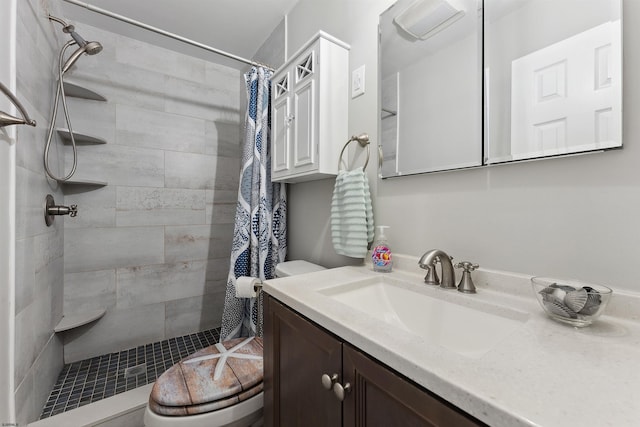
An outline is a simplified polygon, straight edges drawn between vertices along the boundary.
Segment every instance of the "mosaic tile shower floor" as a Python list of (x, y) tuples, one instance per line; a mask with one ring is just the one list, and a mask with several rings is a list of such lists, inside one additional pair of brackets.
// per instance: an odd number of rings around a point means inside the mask
[[(218, 342), (220, 329), (219, 328), (161, 341), (68, 364), (64, 366), (55, 384), (43, 409), (40, 419), (49, 417), (153, 382), (166, 370), (180, 360), (196, 351)], [(138, 375), (131, 374), (125, 375), (125, 370), (143, 364), (147, 365)]]

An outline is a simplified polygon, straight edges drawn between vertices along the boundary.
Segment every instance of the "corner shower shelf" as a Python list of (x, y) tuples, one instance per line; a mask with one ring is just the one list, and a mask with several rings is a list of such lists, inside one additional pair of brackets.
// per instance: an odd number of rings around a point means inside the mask
[(73, 97), (86, 99), (100, 101), (108, 101), (105, 97), (94, 91), (86, 88), (79, 84), (72, 82), (68, 81), (64, 81), (64, 90), (66, 95)]
[(62, 317), (61, 321), (54, 327), (54, 332), (58, 333), (79, 327), (94, 321), (102, 317), (106, 313), (106, 309), (98, 309), (94, 310)]
[(57, 181), (62, 185), (75, 186), (87, 186), (100, 187), (108, 185), (108, 183), (104, 181), (88, 180), (69, 180), (65, 181), (59, 180), (61, 181)]
[[(98, 137), (73, 131), (74, 138), (77, 145), (93, 145), (106, 144), (107, 142), (105, 139)], [(68, 129), (64, 128), (56, 128), (56, 131), (63, 141), (64, 145), (71, 145), (71, 133)]]

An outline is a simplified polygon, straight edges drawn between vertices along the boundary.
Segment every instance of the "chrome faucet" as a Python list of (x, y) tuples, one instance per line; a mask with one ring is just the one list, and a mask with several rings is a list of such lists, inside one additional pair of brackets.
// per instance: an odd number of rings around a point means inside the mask
[(425, 282), (432, 284), (439, 284), (433, 278), (438, 276), (435, 272), (435, 265), (438, 259), (442, 266), (442, 277), (439, 283), (440, 287), (446, 289), (456, 289), (454, 268), (452, 264), (451, 259), (444, 251), (437, 249), (433, 249), (423, 254), (418, 263), (421, 268), (429, 271), (425, 277)]

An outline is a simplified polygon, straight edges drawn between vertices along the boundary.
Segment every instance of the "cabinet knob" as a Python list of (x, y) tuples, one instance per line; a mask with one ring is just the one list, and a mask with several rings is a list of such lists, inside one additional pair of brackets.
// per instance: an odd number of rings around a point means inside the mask
[(336, 383), (338, 379), (338, 375), (339, 374), (335, 373), (330, 376), (327, 374), (323, 374), (321, 378), (322, 386), (327, 390), (331, 390), (335, 382)]
[(343, 386), (339, 383), (336, 382), (333, 386), (333, 390), (335, 395), (339, 401), (343, 401), (345, 397), (345, 395), (349, 393), (351, 390), (351, 384), (346, 382), (344, 386)]

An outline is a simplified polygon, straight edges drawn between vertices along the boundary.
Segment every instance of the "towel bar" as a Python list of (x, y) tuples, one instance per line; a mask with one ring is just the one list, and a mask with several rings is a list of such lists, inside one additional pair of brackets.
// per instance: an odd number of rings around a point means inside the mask
[(364, 133), (360, 135), (354, 135), (346, 142), (341, 151), (338, 163), (338, 170), (342, 162), (342, 158), (344, 151), (351, 142), (357, 141), (361, 147), (367, 147), (367, 156), (363, 168), (365, 171), (368, 164), (370, 156), (370, 142), (368, 134)]
[(24, 124), (36, 127), (36, 121), (30, 118), (24, 107), (17, 98), (5, 85), (0, 82), (0, 91), (6, 95), (14, 106), (18, 109), (22, 116), (22, 118), (16, 117), (6, 113), (0, 110), (0, 128), (11, 125), (17, 125)]

